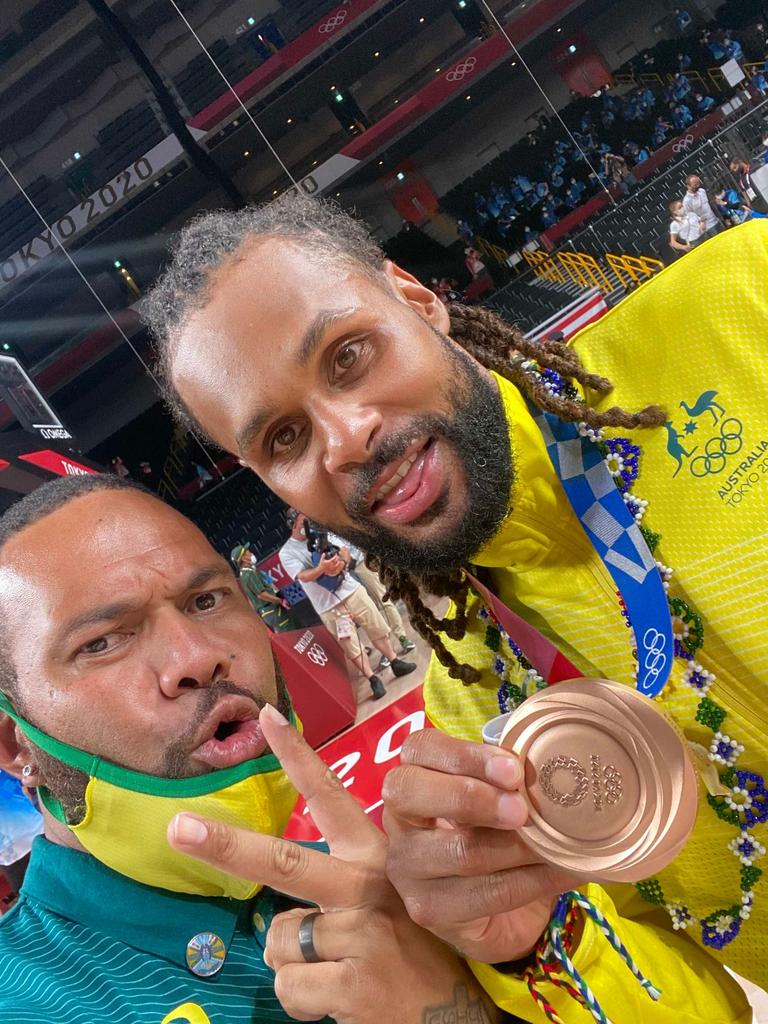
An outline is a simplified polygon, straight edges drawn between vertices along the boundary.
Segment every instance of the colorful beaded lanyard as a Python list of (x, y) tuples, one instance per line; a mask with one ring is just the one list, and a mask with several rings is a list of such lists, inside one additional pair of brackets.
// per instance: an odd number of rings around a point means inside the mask
[[(723, 729), (728, 712), (710, 696), (717, 679), (695, 659), (704, 642), (704, 625), (698, 613), (679, 597), (667, 595), (672, 624), (674, 657), (685, 665), (680, 682), (700, 696), (694, 719), (711, 730), (712, 736), (707, 757), (719, 770), (720, 791), (708, 794), (706, 801), (719, 818), (736, 828), (727, 848), (740, 863), (740, 900), (700, 918), (682, 900), (668, 897), (655, 877), (635, 886), (646, 900), (666, 909), (675, 930), (697, 928), (703, 945), (721, 949), (736, 939), (744, 922), (752, 915), (755, 887), (763, 871), (754, 865), (767, 851), (750, 829), (768, 821), (768, 789), (762, 776), (738, 765), (745, 746)], [(501, 681), (498, 691), (499, 708), (503, 712), (515, 709), (529, 694), (548, 685), (498, 620), (486, 602), (477, 614), (486, 621), (485, 645), (494, 653), (492, 668)], [(578, 435), (598, 449), (631, 516), (654, 556), (662, 538), (643, 523), (649, 503), (633, 492), (640, 473), (641, 448), (625, 437), (606, 439), (600, 431), (579, 423)], [(521, 366), (540, 379), (551, 393), (577, 399), (576, 389), (553, 370), (543, 369), (528, 359)], [(664, 589), (667, 593), (674, 570), (656, 560), (656, 567)], [(634, 629), (630, 616), (619, 592), (619, 604), (628, 629)], [(522, 671), (522, 680), (515, 684), (509, 677), (515, 663)]]

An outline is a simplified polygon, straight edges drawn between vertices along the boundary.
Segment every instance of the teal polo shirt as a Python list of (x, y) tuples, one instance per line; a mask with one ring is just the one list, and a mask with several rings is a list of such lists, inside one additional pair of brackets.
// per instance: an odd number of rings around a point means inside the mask
[(40, 836), (34, 843), (29, 866), (17, 905), (0, 919), (0, 1021), (10, 1024), (249, 1024), (290, 1021), (274, 995), (274, 975), (262, 958), (272, 916), (297, 904), (267, 889), (249, 901), (189, 896), (142, 885), (110, 870), (88, 854), (55, 845)]

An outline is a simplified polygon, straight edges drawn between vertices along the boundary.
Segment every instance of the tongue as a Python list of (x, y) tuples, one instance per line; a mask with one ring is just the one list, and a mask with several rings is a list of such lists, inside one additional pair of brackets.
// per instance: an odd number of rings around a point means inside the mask
[(427, 453), (426, 447), (410, 468), (404, 477), (392, 491), (377, 503), (377, 509), (390, 508), (398, 505), (412, 496), (418, 488)]

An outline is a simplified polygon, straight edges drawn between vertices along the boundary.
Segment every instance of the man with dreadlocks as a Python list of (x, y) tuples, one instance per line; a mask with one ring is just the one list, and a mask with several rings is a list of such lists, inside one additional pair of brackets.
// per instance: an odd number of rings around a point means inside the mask
[[(573, 348), (552, 341), (534, 345), (488, 310), (443, 304), (411, 275), (387, 260), (362, 225), (329, 204), (289, 196), (267, 207), (205, 215), (185, 228), (145, 310), (158, 344), (168, 401), (180, 419), (239, 456), (283, 498), (372, 555), (392, 596), (404, 599), (412, 621), (435, 651), (424, 686), (427, 715), (436, 728), (412, 736), (384, 786), (390, 875), (414, 918), (463, 953), (497, 1005), (526, 1019), (585, 1020), (583, 1002), (598, 1020), (657, 1022), (751, 1020), (746, 998), (723, 964), (765, 987), (768, 982), (768, 918), (760, 906), (768, 811), (768, 746), (764, 732), (768, 663), (762, 591), (768, 479), (768, 388), (760, 354), (767, 313), (768, 229), (755, 222), (709, 242), (580, 333)], [(482, 726), (502, 708), (515, 707), (543, 681), (488, 611), (496, 598), (546, 636), (579, 672), (634, 686), (640, 640), (643, 678), (675, 662), (659, 703), (683, 730), (700, 769), (700, 809), (692, 838), (668, 869), (635, 887), (587, 885), (564, 909), (558, 895), (578, 882), (532, 855), (515, 834), (526, 818), (518, 760), (479, 743)], [(613, 548), (612, 521), (594, 512), (611, 495), (618, 500), (645, 577), (660, 591), (669, 643), (638, 627), (647, 612), (643, 600), (627, 605), (611, 571), (636, 564)], [(421, 590), (452, 598), (448, 613), (440, 620), (420, 600)], [(594, 490), (594, 507), (578, 511), (570, 489), (574, 477)], [(676, 314), (700, 295), (692, 330)], [(544, 936), (565, 952), (558, 967)], [(617, 950), (634, 972), (617, 967)]]

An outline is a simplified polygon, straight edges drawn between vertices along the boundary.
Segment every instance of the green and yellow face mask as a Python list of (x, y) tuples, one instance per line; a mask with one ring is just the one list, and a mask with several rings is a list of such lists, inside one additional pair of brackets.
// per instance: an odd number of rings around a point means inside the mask
[(61, 803), (45, 787), (38, 790), (41, 802), (50, 813), (69, 828), (89, 854), (113, 870), (144, 884), (176, 892), (247, 900), (257, 893), (262, 885), (234, 877), (172, 849), (166, 839), (167, 826), (177, 813), (187, 812), (272, 836), (282, 835), (297, 800), (297, 792), (272, 754), (193, 778), (168, 779), (128, 770), (53, 738), (22, 718), (0, 693), (0, 709), (16, 721), (28, 739), (50, 755), (89, 776), (85, 797), (86, 813), (80, 824), (68, 824)]

